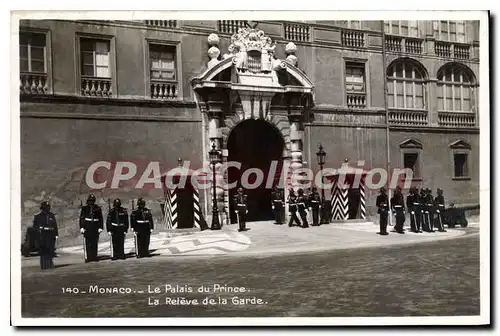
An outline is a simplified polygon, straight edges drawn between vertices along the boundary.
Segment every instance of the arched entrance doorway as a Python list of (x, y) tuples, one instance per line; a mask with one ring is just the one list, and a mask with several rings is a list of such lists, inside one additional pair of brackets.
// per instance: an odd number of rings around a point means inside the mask
[[(227, 142), (228, 156), (228, 161), (235, 161), (241, 163), (241, 169), (233, 168), (228, 168), (228, 183), (237, 182), (237, 188), (233, 188), (229, 191), (230, 203), (230, 212), (231, 222), (235, 223), (237, 220), (232, 201), (238, 187), (242, 186), (241, 179), (244, 172), (251, 168), (259, 168), (264, 174), (264, 178), (258, 187), (251, 189), (243, 188), (247, 195), (248, 221), (256, 221), (271, 220), (273, 216), (271, 204), (271, 196), (272, 188), (266, 188), (269, 176), (271, 164), (273, 160), (277, 162), (276, 173), (271, 177), (273, 186), (278, 182), (282, 167), (282, 157), (285, 144), (282, 136), (279, 130), (273, 125), (262, 119), (249, 119), (241, 122), (232, 129)], [(256, 174), (251, 174), (248, 179), (251, 185), (256, 179)]]

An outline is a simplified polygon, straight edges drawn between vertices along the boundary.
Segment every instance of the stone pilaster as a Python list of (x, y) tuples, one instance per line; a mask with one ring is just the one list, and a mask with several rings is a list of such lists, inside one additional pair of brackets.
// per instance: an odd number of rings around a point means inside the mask
[(437, 79), (434, 78), (428, 81), (426, 91), (427, 96), (426, 100), (428, 115), (428, 122), (430, 126), (438, 126), (438, 115), (437, 94), (438, 96), (437, 87)]
[(435, 47), (434, 26), (434, 21), (425, 21), (425, 27), (424, 31), (425, 35), (424, 34), (425, 39), (424, 44), (424, 53), (427, 55), (435, 55)]
[[(293, 176), (294, 172), (299, 169), (303, 168), (303, 132), (301, 129), (301, 121), (297, 118), (292, 118), (290, 121), (290, 170)], [(292, 180), (292, 186), (296, 191), (299, 187), (297, 182), (298, 181)]]

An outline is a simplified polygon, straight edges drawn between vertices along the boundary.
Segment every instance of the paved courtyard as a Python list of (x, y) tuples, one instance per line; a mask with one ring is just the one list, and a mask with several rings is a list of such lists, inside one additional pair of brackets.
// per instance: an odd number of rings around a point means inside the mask
[[(173, 258), (158, 256), (146, 259), (131, 258), (125, 261), (70, 264), (57, 257), (55, 269), (42, 271), (35, 265), (25, 265), (22, 270), (22, 313), (24, 317), (198, 317), (207, 316), (226, 317), (367, 316), (462, 316), (479, 314), (479, 239), (477, 228), (467, 228), (455, 239), (375, 247), (295, 253), (259, 255), (231, 254), (209, 256), (203, 259), (187, 257)], [(129, 293), (100, 293), (94, 288), (127, 288)], [(245, 292), (227, 292), (215, 290), (214, 286), (244, 288)], [(152, 288), (164, 288), (167, 284), (175, 291), (151, 293)], [(213, 304), (202, 304), (207, 298), (215, 300)], [(199, 287), (208, 288), (203, 293), (198, 291)]]

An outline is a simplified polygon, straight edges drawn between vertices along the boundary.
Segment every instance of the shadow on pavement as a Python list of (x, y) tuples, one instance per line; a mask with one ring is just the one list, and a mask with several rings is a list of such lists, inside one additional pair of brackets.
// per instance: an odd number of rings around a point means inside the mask
[(55, 263), (54, 268), (60, 268), (68, 266), (70, 266), (73, 264), (68, 264), (68, 263), (66, 264), (56, 264)]

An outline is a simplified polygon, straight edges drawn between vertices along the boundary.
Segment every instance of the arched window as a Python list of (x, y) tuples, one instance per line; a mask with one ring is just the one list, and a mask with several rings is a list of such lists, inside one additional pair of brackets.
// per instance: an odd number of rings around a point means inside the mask
[(438, 90), (437, 94), (438, 100), (438, 111), (445, 111), (468, 112), (473, 111), (474, 103), (474, 89), (472, 75), (464, 67), (455, 65), (443, 66), (438, 72), (437, 79), (438, 80), (437, 85)]
[(388, 108), (407, 109), (425, 109), (426, 105), (425, 82), (425, 77), (424, 73), (418, 65), (408, 61), (399, 61), (392, 64), (388, 69), (387, 74), (388, 96)]

